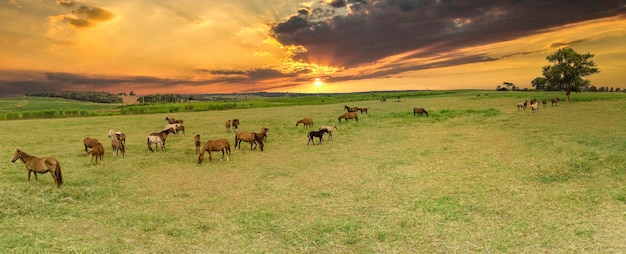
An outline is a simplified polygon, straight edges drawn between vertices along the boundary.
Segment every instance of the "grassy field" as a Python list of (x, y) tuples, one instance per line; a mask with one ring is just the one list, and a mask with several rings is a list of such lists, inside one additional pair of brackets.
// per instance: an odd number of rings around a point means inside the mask
[[(517, 111), (515, 105), (524, 99), (562, 97), (562, 93), (510, 92), (476, 96), (477, 91), (382, 102), (375, 100), (307, 106), (293, 106), (162, 114), (0, 121), (0, 127), (5, 130), (0, 147), (0, 221), (0, 253), (152, 253), (175, 252), (212, 253), (225, 252), (248, 253), (400, 253), (431, 252), (618, 253), (626, 251), (626, 95), (622, 93), (581, 93), (572, 95), (572, 101), (540, 109), (538, 114)], [(265, 125), (271, 130), (264, 151), (250, 151), (247, 143), (233, 153), (230, 161), (206, 160), (198, 166), (193, 144), (193, 135), (200, 134), (203, 140), (226, 137), (233, 142), (234, 134), (225, 132), (224, 121), (239, 117), (243, 131), (256, 131)], [(61, 161), (65, 184), (55, 189), (49, 173), (29, 182), (22, 162), (10, 163), (16, 147), (35, 156), (53, 156)], [(358, 122), (340, 122), (330, 141), (307, 146), (307, 130), (294, 124), (300, 118), (313, 117), (315, 126), (332, 124), (343, 111), (343, 105), (369, 107), (369, 114), (361, 114)], [(148, 153), (145, 140), (148, 134), (163, 129), (166, 116), (185, 119), (186, 135), (168, 137), (166, 151)], [(92, 167), (84, 152), (82, 140), (86, 136), (99, 138), (107, 150), (103, 165)], [(127, 133), (127, 158), (112, 157), (107, 133), (110, 128)], [(412, 107), (425, 107), (431, 116), (413, 117)]]

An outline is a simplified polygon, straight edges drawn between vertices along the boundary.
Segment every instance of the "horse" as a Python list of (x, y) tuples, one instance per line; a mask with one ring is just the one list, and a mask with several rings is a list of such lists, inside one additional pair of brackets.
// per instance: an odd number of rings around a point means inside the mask
[(349, 112), (356, 112), (358, 108), (359, 107), (350, 107), (346, 105), (345, 104), (344, 109), (347, 110)]
[(422, 115), (424, 114), (428, 117), (429, 117), (428, 112), (423, 108), (422, 108), (417, 107), (413, 108), (414, 117), (418, 114)]
[(543, 99), (542, 104), (545, 109), (547, 105), (547, 99)]
[(319, 130), (326, 129), (328, 133), (329, 139), (330, 140), (332, 140), (332, 132), (336, 129), (338, 129), (336, 123), (332, 123), (334, 124), (330, 126), (323, 126), (319, 127), (318, 131)]
[(346, 123), (349, 119), (355, 119), (357, 123), (358, 121), (358, 114), (355, 112), (347, 112), (338, 117), (338, 121), (341, 122), (341, 119), (345, 119)]
[(366, 113), (367, 115), (369, 107), (363, 108), (357, 107), (357, 110), (361, 113)]
[(538, 114), (538, 109), (539, 105), (537, 101), (536, 101), (530, 105), (531, 107), (531, 111), (534, 116), (537, 112)]
[(201, 145), (201, 138), (199, 134), (198, 134), (194, 136), (194, 142), (196, 149), (196, 154), (199, 154)]
[(312, 142), (314, 146), (315, 145), (314, 141), (314, 137), (318, 137), (319, 139), (319, 143), (317, 144), (321, 144), (324, 132), (325, 133), (329, 131), (326, 129), (320, 129), (322, 130), (314, 131), (310, 131), (308, 134), (308, 138), (307, 147), (311, 141)]
[(385, 97), (381, 97), (380, 102), (386, 102), (386, 98)]
[(176, 123), (172, 124), (167, 124), (164, 128), (163, 130), (166, 130), (171, 129), (173, 134), (178, 134), (177, 130), (180, 125)]
[[(242, 141), (244, 141), (250, 143), (250, 148), (251, 150), (255, 150), (257, 146), (257, 141), (261, 151), (263, 151), (264, 147), (263, 140), (269, 130), (268, 128), (264, 128), (263, 127), (262, 132), (258, 133), (254, 132), (250, 132), (240, 131), (236, 133), (235, 138), (235, 148), (241, 148), (240, 145)], [(253, 149), (253, 145), (254, 143), (254, 147)]]
[(525, 111), (526, 108), (528, 104), (528, 100), (523, 101), (525, 102), (521, 102), (517, 104), (517, 107), (518, 111)]
[(181, 131), (183, 136), (185, 135), (185, 127), (182, 125), (178, 125), (175, 130), (176, 135), (180, 135), (179, 134)]
[(111, 142), (113, 156), (117, 156), (117, 155), (120, 151), (123, 158), (125, 157), (125, 147), (123, 143), (114, 136), (113, 135)]
[(162, 146), (162, 150), (166, 149), (165, 148), (165, 145), (168, 134), (173, 133), (175, 133), (175, 130), (169, 128), (157, 133), (151, 133), (150, 136), (159, 136), (161, 140)]
[[(98, 163), (98, 158), (100, 161), (101, 165), (103, 165), (103, 157), (105, 152), (104, 147), (102, 144), (103, 143), (97, 143), (92, 149), (85, 154), (91, 158), (91, 165), (93, 166), (96, 164)], [(94, 163), (94, 158), (95, 160), (95, 164)]]
[(37, 177), (37, 173), (45, 173), (50, 172), (51, 175), (54, 181), (55, 187), (60, 187), (63, 183), (63, 178), (60, 163), (56, 158), (50, 157), (39, 158), (35, 156), (30, 155), (24, 152), (17, 148), (12, 159), (12, 163), (14, 163), (19, 159), (23, 162), (28, 173), (28, 181), (30, 181), (31, 173), (34, 173), (36, 181), (38, 181)]
[(239, 127), (240, 123), (239, 119), (235, 118), (236, 119), (233, 119), (231, 123), (232, 125), (233, 130), (236, 130), (234, 131), (238, 130), (238, 125)]
[(207, 141), (202, 148), (198, 158), (198, 164), (201, 164), (203, 160), (204, 153), (207, 152), (209, 153), (209, 162), (213, 161), (212, 160), (211, 152), (214, 151), (222, 151), (222, 156), (221, 160), (225, 159), (224, 158), (224, 154), (226, 153), (227, 157), (227, 161), (229, 161), (231, 152), (230, 145), (228, 139), (224, 138), (216, 140), (207, 140)]
[(178, 119), (166, 117), (165, 120), (168, 121), (169, 124), (180, 124), (182, 125), (184, 121), (183, 119)]
[(225, 122), (226, 132), (230, 132), (231, 130), (231, 120), (227, 120), (226, 124)]
[(308, 118), (304, 118), (296, 122), (296, 128), (299, 124), (303, 124), (304, 128), (311, 127), (313, 126), (313, 119), (309, 117)]
[(94, 138), (87, 137), (83, 140), (85, 151), (86, 152), (87, 152), (88, 148), (92, 148), (98, 144), (99, 142), (98, 140)]
[(163, 141), (159, 135), (150, 135), (147, 137), (147, 141), (148, 151), (150, 152), (154, 152), (154, 150), (152, 148), (152, 144), (155, 144), (155, 147), (158, 152), (159, 145), (160, 143), (162, 152), (165, 148), (164, 142)]
[(259, 133), (263, 134), (263, 141), (266, 141), (269, 134), (269, 128), (266, 127), (262, 127), (261, 130), (261, 132)]
[(108, 135), (110, 138), (114, 137), (121, 142), (125, 144), (126, 136), (124, 133), (117, 131), (117, 132), (112, 129), (110, 129)]
[(559, 98), (554, 98), (552, 99), (551, 100), (552, 106), (558, 106)]

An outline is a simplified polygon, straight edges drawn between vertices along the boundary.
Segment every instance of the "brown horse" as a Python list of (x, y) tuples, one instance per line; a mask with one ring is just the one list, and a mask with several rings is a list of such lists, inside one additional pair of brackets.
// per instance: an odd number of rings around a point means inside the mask
[[(101, 165), (103, 165), (103, 157), (105, 153), (105, 150), (103, 145), (101, 144), (103, 143), (97, 143), (92, 149), (85, 154), (91, 158), (91, 165), (93, 166), (96, 164), (98, 163), (98, 158), (100, 161)], [(95, 160), (95, 164), (94, 163), (94, 158)]]
[(178, 119), (166, 117), (165, 120), (168, 121), (169, 124), (183, 124), (184, 120), (182, 119)]
[(169, 128), (157, 133), (151, 133), (150, 136), (156, 136), (160, 137), (162, 144), (162, 150), (166, 149), (165, 148), (166, 140), (168, 136), (168, 134), (173, 133), (175, 133), (175, 130)]
[(209, 162), (213, 161), (212, 160), (211, 152), (214, 151), (222, 151), (222, 156), (221, 160), (225, 159), (224, 158), (224, 154), (226, 153), (227, 157), (227, 161), (229, 161), (231, 152), (229, 141), (225, 138), (221, 138), (223, 139), (213, 140), (207, 140), (207, 141), (202, 148), (198, 158), (198, 164), (201, 164), (203, 160), (204, 153), (207, 152), (209, 153)]
[(417, 107), (413, 108), (414, 117), (418, 114), (423, 115), (421, 114), (425, 114), (428, 117), (429, 116), (427, 111), (423, 108), (420, 108)]
[(547, 99), (543, 99), (542, 104), (545, 109), (547, 105)]
[[(261, 151), (263, 151), (264, 147), (263, 140), (269, 130), (268, 128), (263, 128), (261, 132), (259, 132), (261, 133), (240, 131), (236, 133), (235, 138), (235, 148), (241, 148), (240, 145), (242, 141), (244, 141), (250, 143), (250, 148), (251, 150), (255, 150), (257, 146), (257, 141)], [(254, 149), (253, 147), (254, 144)]]
[(303, 124), (304, 128), (311, 127), (313, 126), (313, 119), (309, 117), (308, 118), (304, 118), (296, 122), (296, 128), (299, 124)]
[(345, 119), (346, 123), (349, 119), (355, 119), (357, 123), (358, 121), (358, 114), (355, 112), (348, 112), (343, 114), (338, 117), (338, 121), (341, 122), (341, 119)]
[(558, 106), (559, 98), (554, 98), (552, 99), (551, 100), (552, 106)]
[(124, 133), (117, 131), (112, 130), (114, 129), (110, 129), (108, 134), (110, 138), (114, 136), (117, 137), (115, 138), (125, 144), (126, 136)]
[(199, 134), (198, 134), (194, 136), (194, 142), (196, 149), (196, 154), (199, 154), (201, 145), (201, 138)]
[(357, 107), (357, 110), (361, 113), (366, 113), (367, 115), (369, 107), (363, 108)]
[(349, 112), (356, 112), (358, 108), (359, 107), (350, 107), (346, 105), (345, 104), (344, 109), (347, 110)]
[(154, 150), (152, 148), (152, 144), (155, 144), (155, 147), (158, 152), (159, 145), (161, 145), (161, 149), (162, 151), (165, 149), (163, 141), (159, 135), (150, 135), (147, 137), (147, 141), (148, 151), (150, 152), (154, 152)]
[(92, 148), (98, 144), (99, 142), (98, 140), (94, 138), (87, 137), (83, 140), (85, 151), (86, 152), (87, 152), (88, 148)]
[(116, 136), (113, 136), (111, 143), (113, 154), (113, 156), (117, 156), (120, 151), (123, 158), (125, 157), (125, 147), (123, 143), (119, 140), (114, 137)]
[(34, 173), (36, 181), (38, 181), (37, 177), (37, 173), (45, 173), (50, 172), (53, 179), (56, 187), (60, 187), (63, 183), (63, 179), (62, 174), (60, 163), (56, 158), (50, 157), (39, 158), (35, 156), (30, 155), (24, 152), (17, 148), (12, 159), (12, 163), (20, 159), (24, 164), (28, 173), (28, 181), (30, 181), (31, 173)]
[(226, 132), (230, 132), (231, 130), (231, 120), (227, 120), (226, 124), (225, 122)]
[(240, 124), (240, 120), (236, 118), (234, 119), (233, 119), (231, 123), (232, 125), (232, 129), (236, 131), (236, 129), (237, 131)]

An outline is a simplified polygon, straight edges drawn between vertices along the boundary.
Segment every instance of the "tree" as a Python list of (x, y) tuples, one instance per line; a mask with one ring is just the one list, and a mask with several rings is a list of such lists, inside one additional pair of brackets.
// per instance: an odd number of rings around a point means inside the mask
[(585, 54), (580, 54), (569, 48), (562, 48), (553, 54), (546, 57), (549, 62), (555, 64), (545, 66), (541, 69), (543, 74), (546, 79), (546, 86), (558, 90), (563, 90), (566, 94), (566, 101), (569, 101), (569, 96), (572, 91), (578, 92), (589, 85), (591, 81), (582, 78), (600, 72), (591, 58), (595, 55), (589, 53)]
[(545, 77), (536, 77), (535, 79), (531, 81), (531, 85), (537, 90), (544, 90), (546, 83), (547, 82)]
[(515, 85), (513, 83), (509, 82), (503, 82), (503, 86), (504, 84), (507, 88), (511, 88), (509, 89), (515, 90)]
[(135, 96), (136, 95), (134, 91), (130, 91), (129, 94), (131, 96)]

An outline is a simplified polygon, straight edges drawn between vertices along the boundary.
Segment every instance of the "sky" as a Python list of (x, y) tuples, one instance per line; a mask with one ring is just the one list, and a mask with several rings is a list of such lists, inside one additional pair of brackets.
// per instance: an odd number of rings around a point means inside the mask
[(590, 53), (601, 72), (588, 77), (593, 85), (625, 88), (626, 44), (626, 1), (514, 0), (316, 0), (310, 1), (288, 0), (143, 0), (79, 0), (1, 0), (0, 5), (0, 96), (19, 96), (28, 91), (43, 90), (102, 91), (117, 93), (132, 91), (139, 95), (175, 93), (180, 94), (271, 92), (323, 93), (394, 90), (493, 89), (505, 82), (510, 82), (521, 88), (532, 88), (530, 82), (541, 75), (541, 67), (550, 64), (545, 58), (563, 47), (570, 47), (579, 53)]

